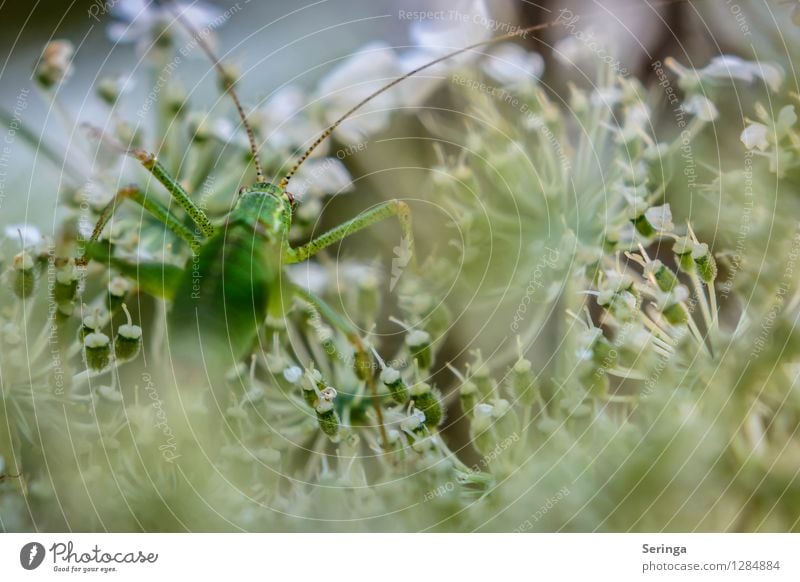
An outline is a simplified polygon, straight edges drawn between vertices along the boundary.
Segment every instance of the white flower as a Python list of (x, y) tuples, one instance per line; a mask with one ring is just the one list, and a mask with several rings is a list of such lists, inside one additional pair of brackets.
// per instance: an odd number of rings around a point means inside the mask
[(682, 107), (685, 112), (695, 116), (699, 119), (706, 122), (714, 121), (719, 115), (717, 108), (709, 99), (701, 95), (693, 95), (683, 102)]
[[(411, 42), (417, 47), (398, 55), (399, 71), (406, 73), (430, 62), (453, 51), (490, 38), (491, 34), (489, 13), (483, 0), (439, 0), (426, 4), (426, 10), (441, 10), (450, 17), (446, 19), (421, 20), (412, 24), (410, 31)], [(415, 106), (425, 101), (447, 78), (450, 71), (475, 61), (480, 54), (478, 51), (470, 51), (437, 64), (407, 80), (397, 88), (399, 102), (406, 106)]]
[[(400, 71), (394, 51), (384, 43), (375, 42), (367, 45), (341, 63), (322, 79), (318, 87), (318, 96), (324, 103), (324, 114), (327, 125), (332, 123), (355, 105), (399, 75)], [(354, 143), (382, 130), (388, 126), (392, 109), (396, 106), (397, 100), (396, 92), (388, 91), (373, 99), (339, 127), (336, 131), (340, 140), (346, 143)]]
[(308, 261), (300, 265), (291, 265), (286, 267), (286, 271), (289, 278), (292, 282), (315, 294), (319, 294), (325, 291), (330, 280), (326, 269), (318, 263), (312, 261)]
[(117, 43), (135, 43), (137, 51), (141, 54), (147, 51), (152, 44), (161, 40), (166, 29), (175, 23), (173, 30), (179, 31), (181, 38), (189, 42), (192, 36), (174, 21), (176, 12), (202, 35), (206, 42), (213, 44), (215, 39), (208, 33), (221, 23), (223, 12), (214, 5), (203, 2), (172, 2), (173, 10), (156, 2), (145, 0), (120, 0), (111, 7), (111, 14), (117, 19), (108, 26), (107, 31), (110, 40)]
[(283, 370), (283, 375), (285, 379), (289, 382), (293, 384), (297, 383), (302, 377), (303, 373), (302, 369), (297, 366), (292, 366)]
[(10, 240), (21, 241), (23, 247), (38, 247), (41, 243), (43, 239), (42, 235), (38, 228), (25, 224), (5, 226), (4, 233), (5, 237)]
[(769, 129), (766, 125), (759, 123), (754, 123), (747, 126), (742, 132), (740, 136), (740, 140), (745, 146), (749, 150), (756, 148), (762, 151), (766, 150), (769, 146), (768, 135)]
[(672, 58), (665, 59), (666, 66), (676, 73), (684, 84), (691, 87), (705, 80), (712, 82), (730, 80), (742, 80), (746, 82), (752, 82), (760, 77), (772, 91), (778, 91), (783, 82), (784, 72), (778, 65), (770, 63), (747, 61), (739, 57), (730, 55), (722, 55), (712, 59), (709, 64), (700, 69), (693, 69), (682, 66)]
[[(289, 85), (276, 91), (256, 113), (253, 120), (262, 130), (262, 134), (271, 148), (289, 153), (308, 145), (323, 132), (327, 123), (311, 119), (305, 109), (308, 99), (307, 95), (299, 88), (293, 85)], [(328, 147), (328, 141), (314, 151), (313, 156), (324, 155)]]
[(668, 203), (663, 205), (649, 208), (645, 212), (645, 217), (649, 224), (657, 231), (670, 231), (674, 228), (670, 206)]
[(483, 71), (490, 77), (506, 87), (519, 87), (529, 85), (538, 81), (543, 74), (545, 65), (543, 57), (537, 53), (528, 51), (518, 45), (510, 43), (504, 43), (494, 48), (482, 64)]
[(748, 61), (737, 56), (727, 55), (722, 55), (712, 59), (710, 63), (697, 72), (702, 76), (718, 79), (736, 79), (751, 82), (760, 77), (769, 87), (772, 91), (777, 92), (782, 84), (784, 75), (783, 70), (776, 64)]
[(307, 161), (300, 169), (297, 176), (292, 184), (292, 192), (301, 199), (305, 199), (310, 196), (320, 197), (327, 194), (337, 194), (352, 191), (354, 188), (350, 174), (342, 162), (336, 156), (318, 159), (314, 158)]
[(793, 105), (785, 105), (780, 111), (775, 126), (776, 131), (782, 139), (796, 123), (798, 119)]

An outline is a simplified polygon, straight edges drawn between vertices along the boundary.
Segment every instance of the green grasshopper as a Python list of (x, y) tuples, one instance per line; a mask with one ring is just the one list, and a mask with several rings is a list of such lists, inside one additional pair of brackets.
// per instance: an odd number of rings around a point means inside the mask
[[(368, 96), (341, 116), (312, 143), (290, 170), (277, 184), (267, 182), (262, 171), (255, 137), (230, 78), (204, 39), (176, 12), (176, 19), (194, 36), (222, 79), (225, 90), (232, 98), (248, 137), (258, 182), (241, 189), (235, 207), (218, 225), (214, 223), (152, 153), (140, 149), (122, 150), (136, 159), (162, 184), (202, 234), (200, 238), (163, 204), (146, 196), (135, 186), (123, 188), (102, 212), (78, 264), (85, 266), (91, 258), (102, 262), (136, 281), (142, 290), (171, 302), (167, 323), (170, 350), (175, 345), (179, 357), (201, 358), (210, 379), (214, 377), (214, 370), (228, 370), (252, 351), (258, 332), (268, 315), (280, 316), (294, 293), (314, 305), (323, 316), (351, 342), (355, 351), (356, 371), (360, 379), (368, 382), (380, 429), (384, 431), (382, 415), (373, 378), (372, 360), (357, 330), (321, 299), (302, 287), (288, 283), (283, 273), (283, 266), (303, 261), (350, 235), (388, 218), (397, 217), (414, 262), (412, 218), (408, 205), (400, 200), (386, 201), (298, 247), (288, 244), (294, 201), (287, 188), (293, 176), (314, 150), (328, 138), (341, 123), (374, 98), (406, 79), (445, 60), (475, 48), (515, 37), (553, 24), (537, 25), (459, 49), (427, 63), (395, 79)], [(182, 269), (170, 264), (127, 262), (114, 257), (108, 246), (100, 244), (100, 235), (122, 200), (134, 201), (192, 248), (194, 263)]]

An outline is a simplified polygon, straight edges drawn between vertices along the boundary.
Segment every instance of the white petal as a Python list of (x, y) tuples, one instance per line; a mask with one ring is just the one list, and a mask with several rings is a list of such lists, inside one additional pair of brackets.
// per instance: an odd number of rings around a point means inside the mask
[[(399, 75), (398, 64), (393, 49), (382, 43), (371, 43), (347, 59), (324, 78), (319, 84), (318, 93), (325, 103), (325, 119), (330, 124), (363, 99)], [(396, 92), (388, 91), (371, 100), (336, 131), (344, 142), (351, 143), (384, 129), (388, 126), (391, 109), (396, 105), (398, 97)]]
[(736, 79), (751, 82), (758, 78), (762, 78), (772, 91), (778, 91), (783, 83), (784, 71), (776, 64), (753, 61), (747, 61), (737, 56), (723, 55), (712, 59), (707, 66), (697, 71), (702, 76), (718, 79)]
[(325, 268), (317, 263), (309, 261), (299, 265), (291, 265), (286, 267), (286, 272), (293, 283), (301, 286), (311, 292), (318, 294), (324, 292), (329, 282), (329, 275)]
[(20, 224), (16, 225), (9, 225), (4, 230), (4, 234), (6, 238), (19, 242), (21, 236), (23, 246), (27, 247), (32, 246), (37, 246), (41, 243), (43, 238), (39, 229), (33, 226), (25, 224)]
[(762, 151), (766, 150), (769, 146), (768, 137), (768, 127), (759, 123), (753, 123), (745, 128), (745, 130), (740, 134), (740, 139), (747, 149), (752, 149), (757, 148)]
[(505, 43), (492, 50), (490, 54), (482, 63), (482, 68), (486, 74), (503, 85), (512, 87), (536, 82), (542, 75), (544, 71), (544, 59), (540, 54), (528, 51), (518, 45), (510, 43)]
[[(440, 54), (488, 39), (493, 34), (488, 24), (492, 22), (485, 4), (482, 0), (453, 0), (446, 2), (439, 2), (449, 15), (458, 15), (445, 19), (423, 20), (415, 22), (411, 27), (410, 35), (414, 43), (431, 52)], [(475, 58), (478, 53), (470, 52), (455, 60), (462, 62)], [(432, 10), (428, 4), (427, 9)]]
[(118, 0), (117, 2), (111, 3), (110, 11), (113, 16), (122, 20), (129, 22), (131, 22), (145, 13), (148, 8), (148, 3), (144, 0)]
[(302, 167), (292, 187), (293, 193), (303, 198), (307, 195), (334, 194), (352, 191), (354, 189), (350, 174), (342, 162), (334, 156), (320, 159), (309, 159)]
[(783, 135), (796, 124), (797, 120), (798, 119), (793, 105), (786, 105), (780, 110), (776, 124), (776, 129), (779, 134)]
[(672, 221), (672, 217), (670, 205), (668, 203), (663, 205), (649, 208), (645, 212), (645, 217), (650, 224), (658, 231), (668, 231), (672, 230), (674, 226)]
[(707, 122), (714, 121), (718, 116), (718, 111), (715, 105), (707, 98), (701, 95), (693, 95), (686, 100), (682, 105), (683, 109), (688, 113), (694, 115), (700, 119)]

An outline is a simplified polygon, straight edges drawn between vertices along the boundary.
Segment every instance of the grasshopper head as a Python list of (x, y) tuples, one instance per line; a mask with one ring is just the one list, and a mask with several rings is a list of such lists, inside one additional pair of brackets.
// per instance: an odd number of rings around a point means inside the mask
[(262, 182), (241, 189), (238, 203), (235, 212), (235, 219), (244, 221), (249, 224), (256, 230), (267, 237), (280, 239), (287, 235), (291, 225), (292, 207), (292, 198), (285, 190), (273, 184)]

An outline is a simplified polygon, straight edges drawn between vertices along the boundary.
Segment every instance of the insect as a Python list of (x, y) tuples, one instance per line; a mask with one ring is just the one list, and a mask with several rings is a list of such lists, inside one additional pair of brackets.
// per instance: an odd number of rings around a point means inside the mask
[[(215, 370), (228, 370), (249, 353), (268, 314), (280, 317), (293, 294), (317, 307), (321, 315), (348, 338), (354, 348), (356, 372), (369, 386), (381, 431), (383, 422), (374, 381), (370, 355), (356, 329), (321, 299), (304, 288), (289, 283), (282, 270), (285, 265), (301, 262), (348, 236), (388, 218), (397, 218), (414, 265), (412, 218), (408, 205), (400, 200), (386, 201), (300, 246), (289, 245), (294, 200), (287, 188), (293, 176), (316, 148), (332, 135), (336, 128), (358, 110), (380, 94), (419, 72), (469, 50), (550, 26), (555, 22), (534, 26), (465, 47), (433, 60), (391, 81), (358, 103), (328, 127), (308, 148), (284, 177), (275, 183), (266, 180), (260, 163), (256, 141), (239, 98), (220, 61), (202, 37), (175, 9), (175, 17), (194, 37), (220, 76), (225, 90), (231, 97), (247, 134), (257, 177), (256, 183), (241, 189), (235, 207), (216, 225), (153, 154), (141, 149), (120, 149), (133, 157), (162, 184), (200, 232), (200, 238), (163, 204), (147, 196), (136, 186), (122, 188), (102, 212), (79, 263), (85, 266), (91, 260), (98, 260), (135, 280), (145, 292), (162, 297), (172, 304), (166, 321), (170, 349), (178, 357), (203, 365), (209, 378), (213, 378)], [(114, 257), (109, 245), (100, 243), (102, 231), (123, 200), (135, 202), (193, 249), (193, 262), (182, 269), (170, 264), (128, 262)]]

